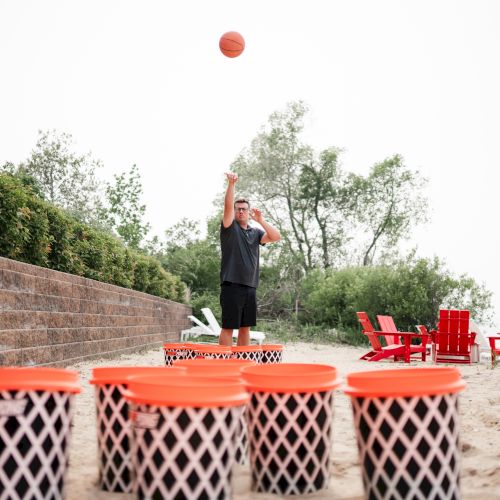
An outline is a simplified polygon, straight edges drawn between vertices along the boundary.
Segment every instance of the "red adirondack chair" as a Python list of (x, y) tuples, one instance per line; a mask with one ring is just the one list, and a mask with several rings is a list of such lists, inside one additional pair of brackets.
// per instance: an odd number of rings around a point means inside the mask
[[(393, 344), (401, 344), (400, 340), (400, 336), (401, 332), (399, 332), (393, 320), (392, 316), (377, 315), (377, 320), (383, 332), (391, 333), (394, 335), (391, 337), (386, 337), (387, 341)], [(421, 343), (418, 345), (411, 344), (410, 349), (411, 355), (416, 354), (420, 354), (422, 361), (426, 361), (427, 348), (427, 344), (429, 337), (427, 333), (423, 334), (419, 331), (421, 338)], [(418, 336), (415, 334), (414, 338)]]
[(382, 346), (378, 337), (392, 337), (392, 335), (387, 335), (385, 332), (375, 331), (370, 321), (366, 312), (356, 312), (357, 315), (362, 327), (362, 333), (367, 336), (372, 346), (372, 350), (362, 356), (360, 359), (371, 361), (377, 361), (394, 356), (394, 362), (405, 355), (405, 346), (400, 344), (389, 343), (385, 346)]
[(448, 363), (471, 363), (472, 348), (475, 342), (476, 332), (469, 332), (469, 319), (470, 315), (468, 310), (440, 310), (439, 317), (439, 321), (437, 329), (430, 332), (431, 337), (435, 345), (434, 354), (434, 361), (437, 363), (443, 362)]
[(488, 338), (491, 350), (492, 363), (492, 367), (494, 367), (496, 363), (496, 356), (500, 356), (500, 336), (493, 337), (491, 336)]

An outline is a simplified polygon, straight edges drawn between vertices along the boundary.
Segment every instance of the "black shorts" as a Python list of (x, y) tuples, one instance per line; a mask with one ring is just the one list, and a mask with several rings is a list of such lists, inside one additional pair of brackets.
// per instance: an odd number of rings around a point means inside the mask
[(256, 295), (256, 288), (235, 283), (223, 282), (221, 286), (220, 301), (222, 312), (222, 328), (238, 329), (240, 327), (251, 327), (256, 325), (257, 310)]

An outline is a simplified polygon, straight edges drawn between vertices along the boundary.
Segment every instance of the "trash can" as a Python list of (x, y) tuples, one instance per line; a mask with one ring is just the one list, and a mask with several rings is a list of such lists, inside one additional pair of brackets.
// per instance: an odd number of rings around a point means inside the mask
[(246, 346), (231, 346), (232, 357), (235, 359), (249, 360), (257, 363), (261, 363), (263, 351), (261, 345), (250, 345)]
[(136, 480), (135, 491), (139, 499), (168, 498), (230, 499), (231, 495), (232, 470), (234, 463), (234, 437), (242, 410), (249, 398), (241, 382), (203, 377), (180, 376), (175, 378), (155, 377), (132, 377), (125, 395), (133, 405), (131, 414), (134, 436), (133, 463)]
[(129, 406), (127, 401), (123, 396), (123, 392), (128, 386), (128, 377), (141, 374), (152, 375), (181, 375), (187, 373), (185, 368), (127, 366), (118, 367), (101, 367), (93, 369), (92, 378), (89, 382), (95, 386), (95, 395), (97, 426), (99, 485), (103, 491), (131, 493), (132, 489), (132, 469), (130, 451), (131, 432), (129, 420)]
[[(241, 369), (244, 367), (257, 365), (254, 361), (238, 359), (199, 359), (190, 360), (180, 360), (175, 362), (173, 366), (181, 366), (186, 368), (188, 375), (196, 376), (215, 377), (221, 377), (235, 380), (242, 380)], [(239, 423), (235, 438), (235, 459), (236, 463), (243, 465), (248, 462), (248, 438), (246, 412), (246, 407), (241, 414)]]
[(60, 499), (64, 497), (64, 481), (68, 464), (70, 432), (73, 413), (74, 397), (80, 390), (77, 372), (63, 369), (44, 368), (0, 367), (0, 497), (11, 500), (30, 498), (53, 498)]
[(333, 389), (339, 385), (336, 368), (326, 365), (284, 363), (282, 364), (269, 364), (243, 368), (242, 372), (250, 397), (247, 414), (250, 449), (250, 462), (253, 491), (271, 493), (282, 495), (301, 495), (315, 492), (327, 487), (330, 473), (330, 457), (333, 410)]
[(460, 498), (459, 476), (460, 472), (459, 426), (458, 417), (458, 393), (466, 387), (458, 369), (451, 367), (422, 367), (352, 373), (347, 375), (347, 385), (345, 391), (351, 398), (365, 494), (366, 498), (388, 499), (399, 498)]
[(281, 363), (282, 359), (284, 346), (280, 344), (264, 344), (260, 347), (262, 347), (262, 353), (261, 364), (268, 364)]

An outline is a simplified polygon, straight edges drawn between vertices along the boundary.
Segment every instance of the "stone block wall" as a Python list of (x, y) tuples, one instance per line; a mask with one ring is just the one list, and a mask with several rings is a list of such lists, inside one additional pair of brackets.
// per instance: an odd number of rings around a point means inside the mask
[(186, 316), (191, 313), (191, 307), (140, 292), (69, 274), (27, 264), (0, 257), (0, 366), (15, 365), (43, 365), (64, 366), (82, 360), (119, 354), (162, 345), (166, 341), (177, 341), (180, 337), (180, 331), (192, 326)]

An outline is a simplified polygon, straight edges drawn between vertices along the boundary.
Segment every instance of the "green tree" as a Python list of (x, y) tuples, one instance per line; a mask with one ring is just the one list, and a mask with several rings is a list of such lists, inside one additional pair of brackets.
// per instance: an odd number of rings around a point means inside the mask
[(395, 248), (400, 240), (410, 237), (412, 227), (419, 223), (427, 221), (427, 199), (421, 194), (427, 181), (421, 177), (418, 171), (412, 171), (406, 168), (400, 155), (396, 155), (374, 165), (366, 178), (352, 176), (352, 191), (358, 195), (351, 198), (356, 199), (356, 216), (361, 226), (361, 230), (357, 233), (364, 236), (358, 244), (362, 249), (362, 261), (365, 266), (373, 263), (377, 248)]
[(126, 244), (132, 248), (138, 249), (150, 229), (149, 223), (143, 222), (146, 206), (140, 202), (143, 192), (140, 174), (136, 165), (134, 164), (129, 171), (114, 176), (114, 183), (108, 183), (106, 187), (106, 192), (107, 206), (101, 211), (102, 217), (108, 224), (123, 239)]
[(58, 134), (55, 130), (49, 131), (39, 131), (37, 142), (28, 159), (17, 167), (16, 174), (27, 184), (31, 183), (43, 196), (47, 200), (66, 210), (73, 216), (87, 223), (99, 223), (97, 216), (100, 212), (101, 204), (101, 185), (96, 176), (96, 170), (101, 167), (100, 161), (93, 159), (90, 153), (80, 155), (71, 150), (74, 146), (72, 135), (65, 133)]

